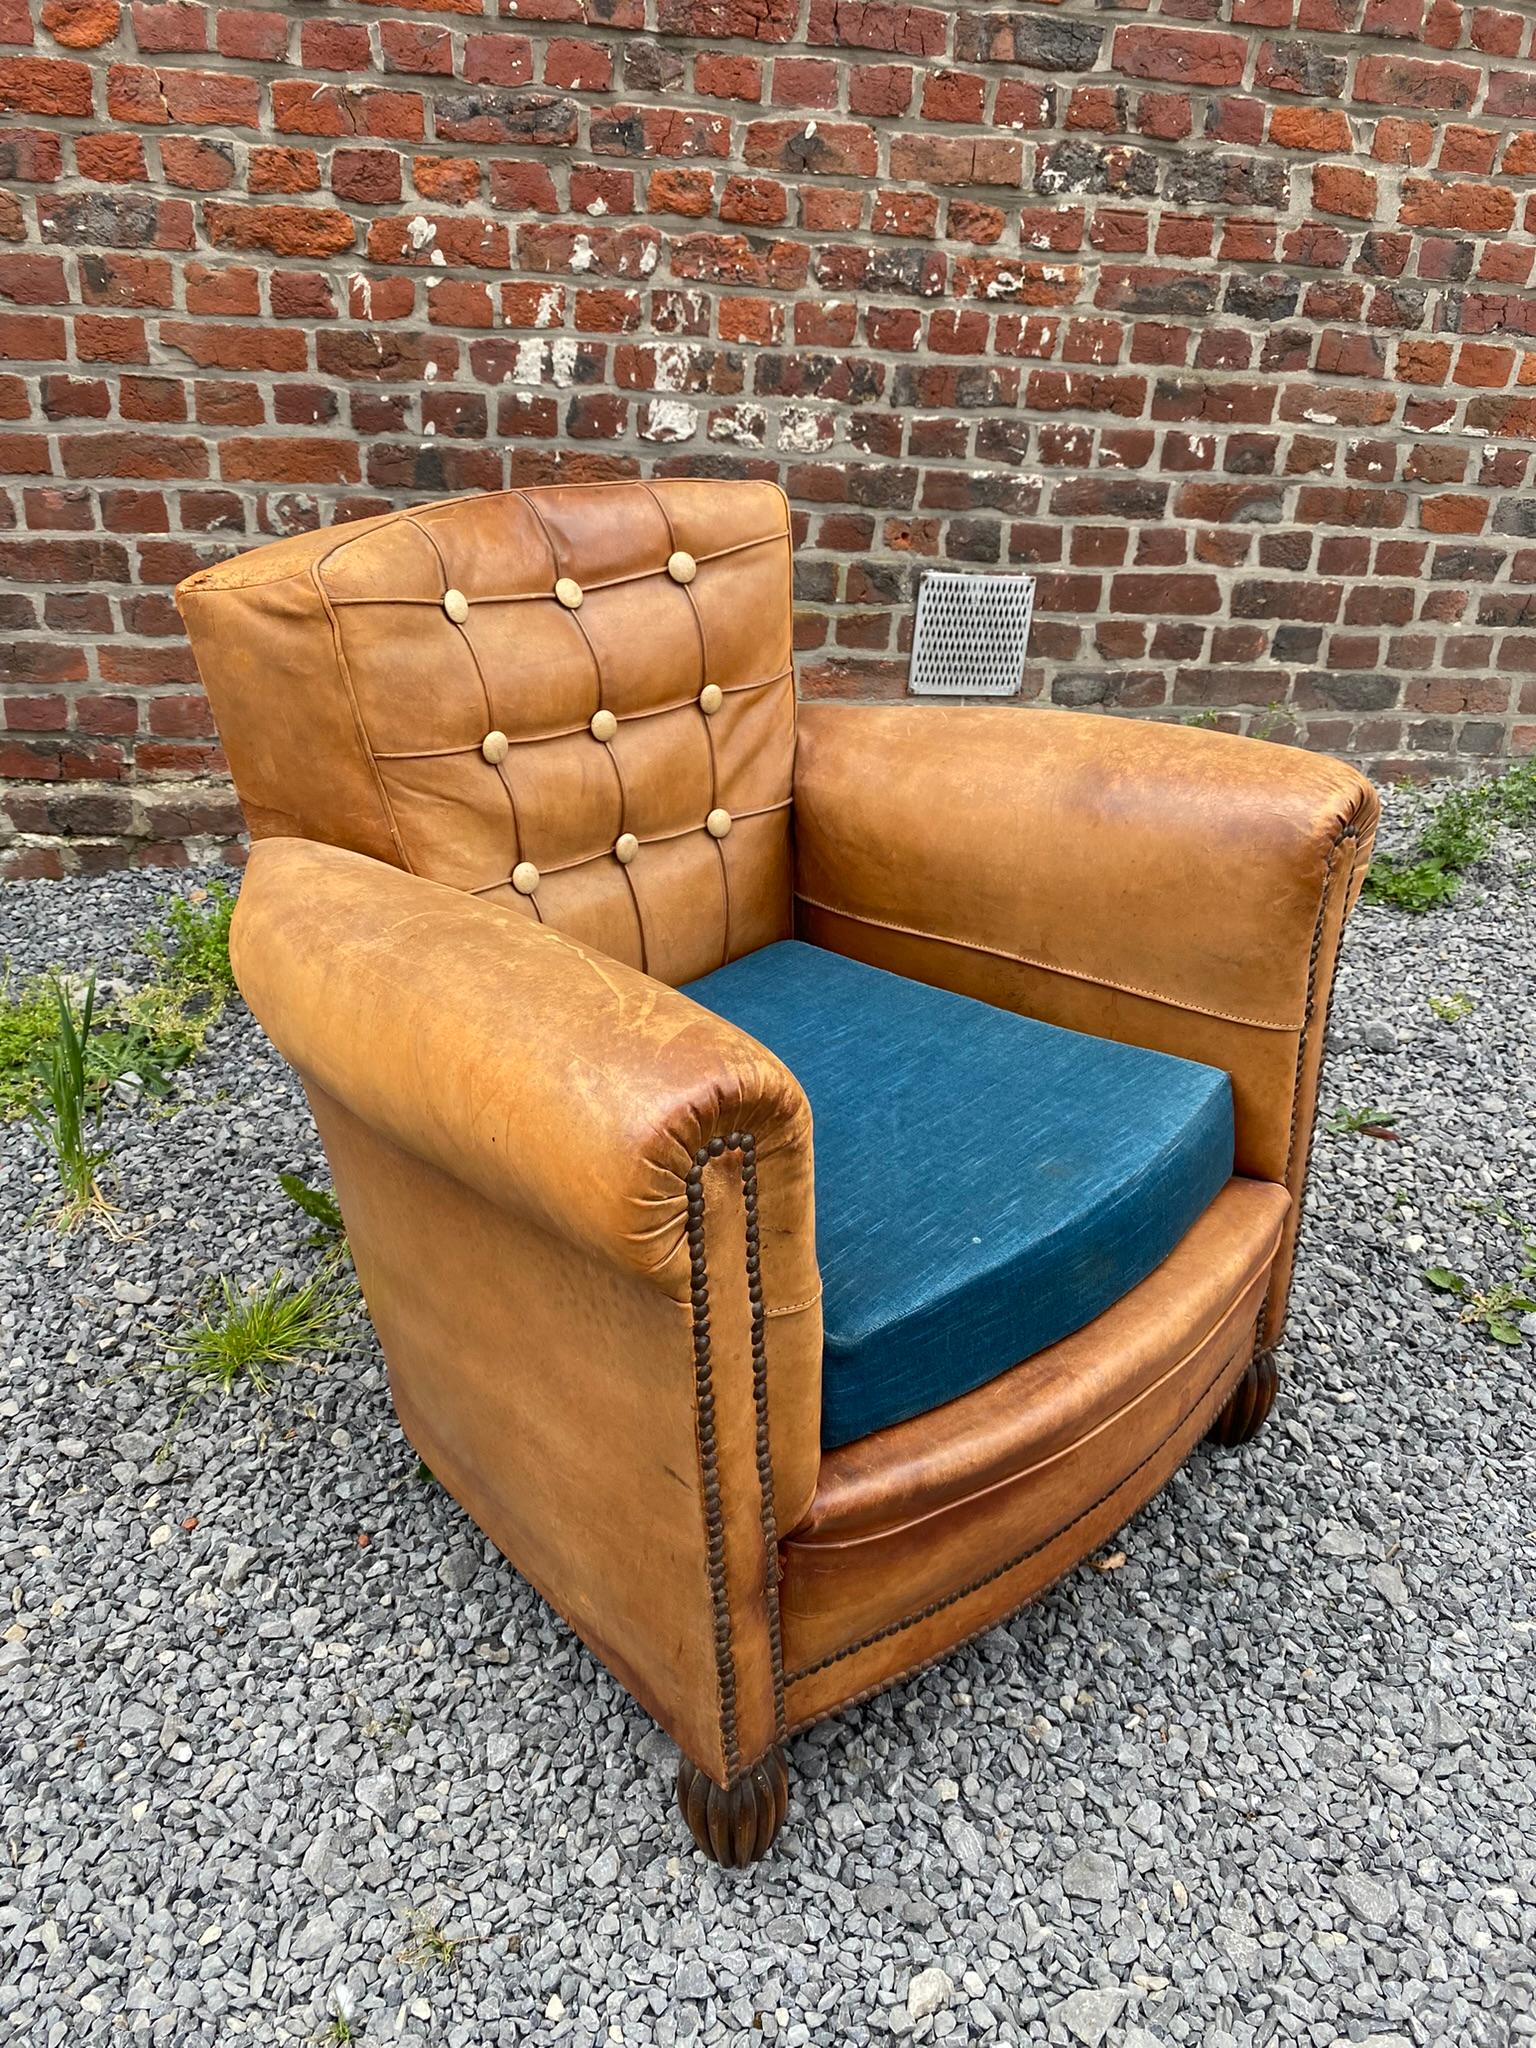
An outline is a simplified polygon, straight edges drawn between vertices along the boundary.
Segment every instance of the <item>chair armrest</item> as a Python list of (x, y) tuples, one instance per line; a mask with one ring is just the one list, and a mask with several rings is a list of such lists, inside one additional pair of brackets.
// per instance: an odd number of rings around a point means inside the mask
[(805, 1513), (819, 1468), (821, 1338), (809, 1110), (794, 1076), (757, 1043), (681, 994), (524, 917), (347, 851), (288, 838), (254, 847), (231, 933), (232, 962), (251, 1007), (303, 1078), (332, 1169), (360, 1281), (389, 1366), (391, 1392), (407, 1433), (438, 1479), (703, 1769), (723, 1784), (752, 1764), (783, 1732), (783, 1671), (778, 1647), (777, 1534)]
[[(1320, 755), (1202, 730), (1083, 714), (998, 708), (812, 705), (801, 707), (795, 782), (798, 926), (810, 940), (1060, 1025), (1181, 1055), (1225, 1069), (1233, 1078), (1239, 1174), (1284, 1183), (1298, 1198), (1305, 1174), (1327, 1002), (1341, 929), (1364, 881), (1379, 806), (1369, 783), (1352, 768)], [(1296, 1204), (1265, 1326), (1278, 1335)]]
[(292, 1066), (372, 1128), (475, 1189), (495, 1204), (650, 1278), (677, 1300), (688, 1300), (687, 1175), (712, 1137), (752, 1132), (761, 1176), (782, 1191), (772, 1219), (793, 1243), (795, 1300), (816, 1285), (804, 1262), (811, 1212), (809, 1109), (799, 1083), (771, 1052), (675, 990), (528, 918), (357, 854), (300, 839), (271, 839), (253, 847), (231, 932), (231, 962), (249, 1005)]

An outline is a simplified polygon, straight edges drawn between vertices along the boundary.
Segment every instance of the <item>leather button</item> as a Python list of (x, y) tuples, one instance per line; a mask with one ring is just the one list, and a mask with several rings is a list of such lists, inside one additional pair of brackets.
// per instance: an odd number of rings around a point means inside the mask
[(727, 836), (731, 831), (733, 821), (730, 813), (722, 808), (715, 808), (709, 812), (705, 822), (708, 833), (718, 840)]
[(480, 745), (480, 750), (485, 760), (492, 765), (498, 765), (507, 758), (510, 743), (506, 735), (498, 730), (492, 730), (485, 736)]
[(601, 742), (612, 741), (618, 729), (618, 722), (614, 714), (606, 709), (599, 709), (592, 717), (589, 723), (589, 729), (593, 738)]
[(455, 588), (448, 588), (442, 597), (442, 608), (449, 619), (456, 624), (463, 624), (468, 618), (470, 609), (468, 600), (462, 592)]
[(562, 577), (555, 582), (554, 594), (562, 606), (572, 610), (578, 609), (583, 601), (584, 594), (581, 585), (572, 578)]
[(523, 860), (515, 866), (511, 877), (512, 885), (519, 893), (530, 896), (538, 889), (541, 879), (539, 871), (533, 863)]
[(698, 699), (701, 710), (707, 715), (713, 715), (721, 708), (723, 701), (723, 692), (719, 686), (711, 683), (704, 686)]
[(638, 838), (632, 833), (627, 832), (620, 835), (615, 844), (614, 853), (617, 860), (626, 866), (634, 860), (639, 848)]
[(670, 555), (666, 566), (668, 575), (677, 583), (686, 585), (693, 581), (697, 573), (697, 564), (695, 558), (685, 551), (677, 550)]

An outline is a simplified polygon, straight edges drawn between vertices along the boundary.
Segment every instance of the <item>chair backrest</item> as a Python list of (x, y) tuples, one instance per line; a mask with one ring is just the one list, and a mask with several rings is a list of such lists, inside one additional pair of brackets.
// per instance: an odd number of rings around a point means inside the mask
[(545, 487), (443, 502), (275, 543), (188, 578), (177, 595), (253, 837), (287, 834), (338, 844), (508, 905), (675, 985), (790, 932), (789, 808), (794, 745), (789, 524), (785, 497), (770, 483), (674, 479)]

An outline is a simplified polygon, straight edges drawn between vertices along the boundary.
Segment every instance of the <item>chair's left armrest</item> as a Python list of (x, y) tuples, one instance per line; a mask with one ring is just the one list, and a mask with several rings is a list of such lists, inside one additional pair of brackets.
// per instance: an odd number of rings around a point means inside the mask
[[(1379, 806), (1370, 784), (1354, 769), (1321, 755), (1203, 730), (1079, 714), (998, 708), (814, 705), (801, 707), (795, 785), (798, 921), (804, 937), (876, 964), (1072, 1028), (1201, 1060), (1232, 1075), (1239, 1173), (1285, 1184), (1299, 1198), (1305, 1172), (1331, 980), (1343, 924), (1364, 880)], [(1295, 1208), (1265, 1323), (1269, 1338), (1278, 1333), (1295, 1225)]]

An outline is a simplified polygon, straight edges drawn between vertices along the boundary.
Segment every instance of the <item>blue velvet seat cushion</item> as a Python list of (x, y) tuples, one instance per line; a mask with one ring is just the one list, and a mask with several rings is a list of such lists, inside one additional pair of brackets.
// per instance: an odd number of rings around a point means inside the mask
[(1228, 1075), (1203, 1065), (1059, 1028), (895, 975), (797, 941), (772, 944), (688, 985), (686, 993), (772, 1050), (801, 1081), (813, 1113), (817, 1251), (824, 1287), (823, 1446), (837, 1446), (955, 1399), (1081, 1327), (1152, 1272), (1220, 1191), (1234, 1168), (1233, 1109)]

